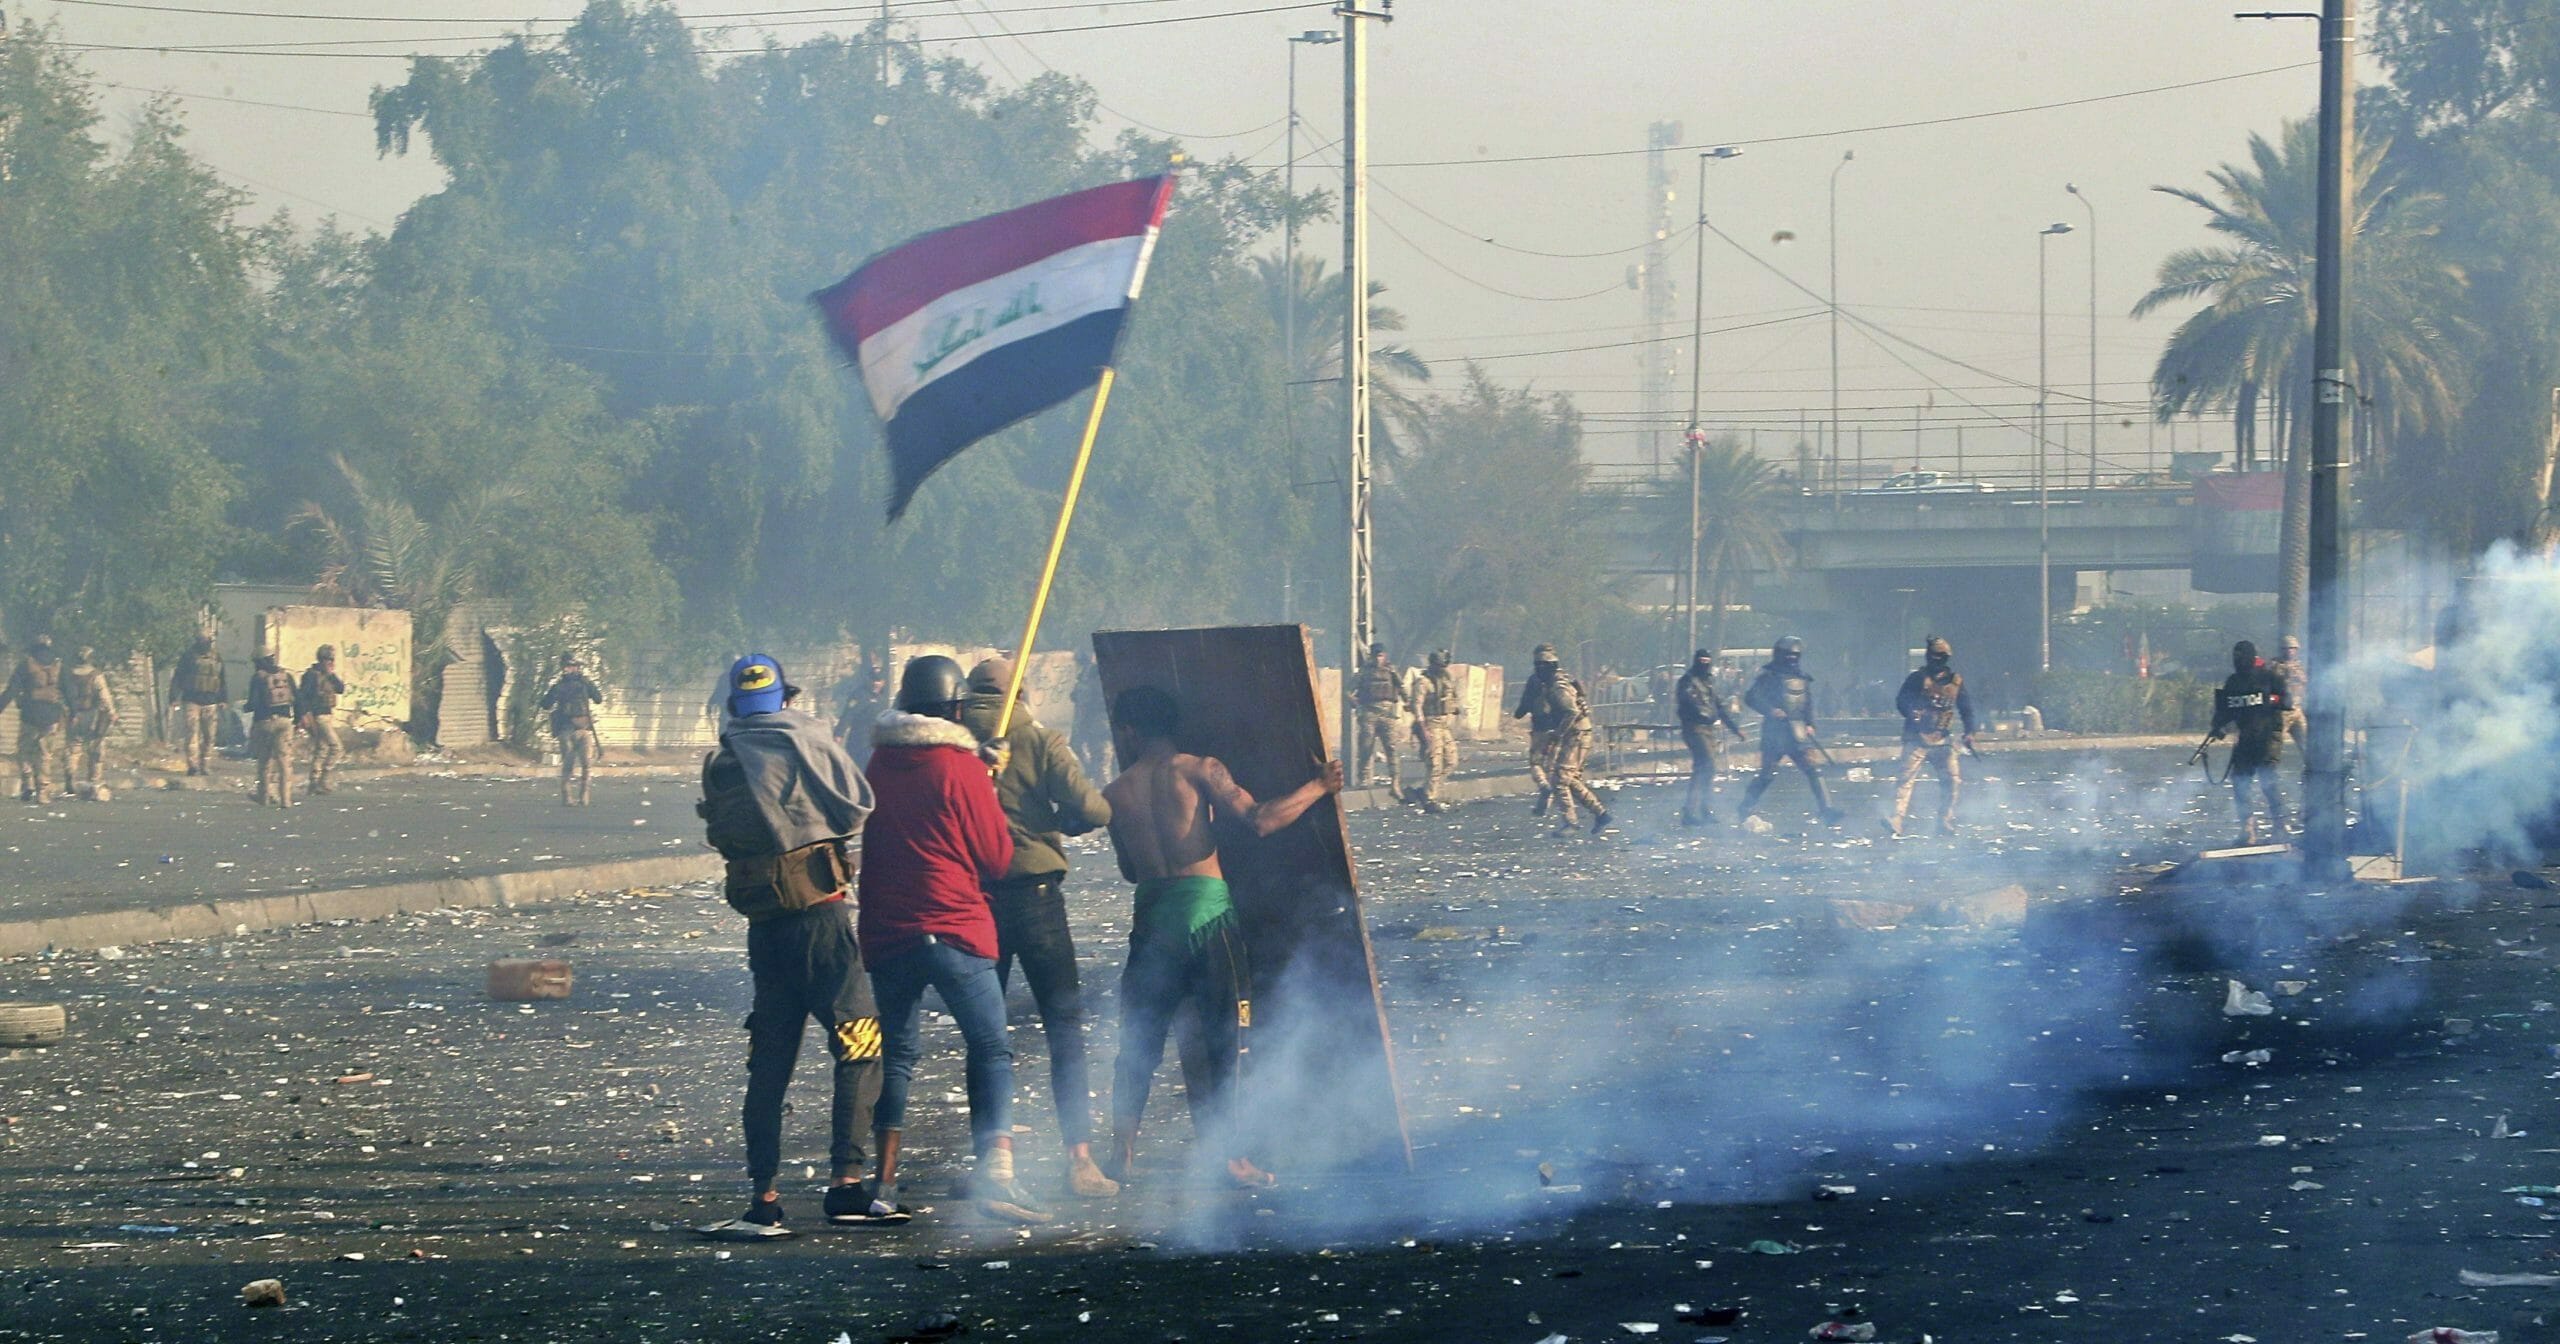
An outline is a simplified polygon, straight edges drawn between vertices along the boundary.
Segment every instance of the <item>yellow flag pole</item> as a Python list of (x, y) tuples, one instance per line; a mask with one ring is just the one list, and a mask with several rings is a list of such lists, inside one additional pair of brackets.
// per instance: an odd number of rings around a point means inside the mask
[(994, 734), (999, 740), (1007, 735), (1027, 672), (1030, 658), (1062, 556), (1065, 541), (1115, 377), (1115, 369), (1106, 365), (1101, 371), (1094, 398), (1023, 633), (1012, 662), (1012, 671)]

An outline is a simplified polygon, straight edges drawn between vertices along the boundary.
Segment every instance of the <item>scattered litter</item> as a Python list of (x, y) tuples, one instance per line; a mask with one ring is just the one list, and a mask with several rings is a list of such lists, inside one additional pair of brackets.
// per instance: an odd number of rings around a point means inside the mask
[(1849, 1322), (1830, 1319), (1808, 1331), (1808, 1337), (1818, 1341), (1839, 1341), (1851, 1344), (1875, 1340), (1877, 1336), (1876, 1328), (1872, 1322)]
[(2281, 1147), (2290, 1141), (2287, 1136), (2279, 1134), (2260, 1135), (2257, 1142), (2260, 1147)]
[(788, 1238), (796, 1234), (785, 1226), (750, 1223), (740, 1219), (732, 1218), (697, 1228), (697, 1234), (711, 1240), (733, 1242), (752, 1242)]
[(1744, 1309), (1737, 1307), (1709, 1307), (1693, 1311), (1683, 1307), (1675, 1317), (1679, 1323), (1720, 1326), (1728, 1326), (1738, 1323), (1744, 1315)]
[(2249, 990), (2243, 982), (2232, 978), (2226, 981), (2226, 999), (2222, 1010), (2225, 1016), (2270, 1016), (2274, 1011), (2271, 1000), (2265, 993)]
[(2244, 1051), (2232, 1051), (2224, 1053), (2220, 1058), (2224, 1064), (2240, 1064), (2253, 1067), (2267, 1064), (2272, 1061), (2273, 1053), (2271, 1049), (2261, 1048)]
[(2439, 1326), (2414, 1332), (2407, 1337), (2408, 1344), (2499, 1344), (2500, 1331), (2468, 1331), (2456, 1328)]
[(250, 1308), (282, 1307), (286, 1300), (285, 1288), (280, 1280), (270, 1278), (252, 1281), (244, 1285), (241, 1291), (243, 1305)]
[(126, 1223), (118, 1226), (115, 1230), (121, 1233), (145, 1235), (175, 1235), (181, 1232), (181, 1227), (174, 1225), (161, 1225), (138, 1223)]
[(2532, 1273), (2489, 1273), (2465, 1269), (2459, 1272), (2459, 1282), (2465, 1287), (2560, 1287), (2560, 1274)]
[(1759, 1239), (1751, 1242), (1742, 1249), (1747, 1254), (1775, 1256), (1791, 1255), (1799, 1253), (1799, 1248), (1792, 1245), (1771, 1240)]
[(1817, 1202), (1826, 1202), (1835, 1201), (1845, 1196), (1854, 1195), (1857, 1191), (1857, 1186), (1848, 1184), (1822, 1184), (1817, 1186), (1811, 1197)]
[(2278, 995), (2288, 997), (2298, 996), (2307, 990), (2309, 982), (2301, 980), (2283, 980), (2274, 982), (2274, 988)]
[(1660, 1327), (1656, 1322), (1619, 1322), (1620, 1328), (1628, 1333), (1641, 1336), (1656, 1334)]
[(2318, 1191), (2326, 1189), (2323, 1184), (2305, 1179), (2292, 1182), (2288, 1187), (2289, 1191), (2298, 1192)]

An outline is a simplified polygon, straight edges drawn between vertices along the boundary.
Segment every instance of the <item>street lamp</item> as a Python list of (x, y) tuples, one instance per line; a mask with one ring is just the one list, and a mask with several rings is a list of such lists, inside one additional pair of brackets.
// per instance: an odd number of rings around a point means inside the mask
[(2051, 557), (2050, 550), (2047, 409), (2048, 392), (2047, 286), (2049, 239), (2073, 231), (2067, 223), (2055, 222), (2039, 232), (2038, 253), (2038, 381), (2034, 420), (2039, 546), (2039, 621), (2040, 671), (2051, 671)]
[(1830, 451), (1834, 505), (1838, 503), (1838, 474), (1840, 414), (1838, 269), (1837, 185), (1840, 173), (1854, 158), (1854, 149), (1844, 152), (1829, 178), (1829, 332), (1830, 354)]
[(1702, 528), (1701, 509), (1701, 471), (1705, 436), (1702, 425), (1703, 281), (1707, 219), (1704, 203), (1708, 163), (1738, 157), (1742, 151), (1732, 146), (1721, 146), (1699, 153), (1699, 179), (1693, 293), (1692, 396), (1686, 441), (1689, 450), (1690, 520), (1686, 590), (1688, 643), (1680, 661), (1698, 646), (1698, 575)]
[(1296, 59), (1300, 45), (1327, 45), (1341, 42), (1341, 34), (1328, 30), (1309, 30), (1287, 39), (1289, 45), (1288, 71), (1287, 160), (1284, 171), (1284, 355), (1288, 378), (1294, 381), (1298, 376), (1294, 355), (1296, 278), (1294, 262), (1298, 223), (1298, 205), (1294, 187), (1294, 168), (1298, 159), (1297, 134), (1300, 123), (1297, 107)]
[(2079, 201), (2087, 215), (2088, 247), (2089, 342), (2088, 353), (2088, 406), (2089, 489), (2097, 488), (2099, 468), (2098, 433), (2099, 414), (2097, 368), (2098, 351), (2097, 264), (2096, 215), (2093, 202), (2074, 183), (2066, 183), (2066, 192)]

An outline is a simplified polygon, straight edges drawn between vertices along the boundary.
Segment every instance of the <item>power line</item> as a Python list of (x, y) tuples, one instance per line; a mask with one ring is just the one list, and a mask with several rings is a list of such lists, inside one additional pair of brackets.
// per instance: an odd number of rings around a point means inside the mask
[[(2156, 86), (1992, 110), (1820, 131), (1742, 139), (1722, 139), (1668, 147), (1668, 152), (1692, 152), (1721, 145), (1740, 147), (1789, 143), (1978, 121), (2098, 104), (2193, 89), (2312, 68), (2319, 63), (2315, 60)], [(1377, 164), (1379, 168), (1459, 167), (1634, 157), (1654, 151), (1640, 148), (1457, 159), (1400, 161)]]
[(1613, 281), (1586, 293), (1558, 296), (1528, 294), (1503, 288), (1471, 277), (1433, 254), (1415, 241), (1382, 213), (1373, 217), (1376, 222), (1423, 259), (1435, 267), (1467, 284), (1490, 293), (1518, 300), (1545, 303), (1557, 303), (1586, 301), (1624, 288), (1624, 281)]
[[(1442, 357), (1420, 360), (1429, 365), (1477, 363), (1560, 354), (1631, 348), (1686, 339), (1687, 333), (1678, 336), (1659, 338), (1637, 338), (1623, 341), (1544, 349)], [(1806, 320), (1828, 310), (1812, 310), (1784, 316), (1708, 329), (1705, 334), (1726, 334)]]
[(1613, 257), (1639, 251), (1651, 245), (1651, 240), (1644, 240), (1624, 247), (1581, 253), (1546, 251), (1507, 244), (1463, 228), (1439, 216), (1387, 183), (1372, 178), (1372, 184), (1433, 222), (1474, 242), (1517, 254), (1554, 259), (1580, 260)]
[[(1097, 95), (1095, 107), (1143, 130), (1183, 141), (1209, 141), (1241, 138), (1261, 133), (1286, 122), (1286, 115), (1241, 131), (1211, 134), (1182, 132), (1152, 124), (1102, 102)], [(1012, 40), (1021, 51), (1048, 73), (1071, 79), (1045, 59), (1031, 45), (994, 16), (1001, 12), (991, 8), (981, 0), (975, 0), (977, 10), (986, 17), (997, 32)], [(980, 37), (980, 41), (990, 58), (1004, 65), (992, 42)], [(966, 9), (955, 9), (953, 16), (959, 18), (976, 36), (976, 25), (970, 21)], [(1266, 142), (1247, 155), (1258, 154), (1270, 145)], [(1156, 0), (1140, 0), (1151, 4)]]
[[(517, 19), (488, 16), (433, 15), (380, 16), (331, 13), (215, 9), (197, 6), (144, 3), (139, 0), (52, 0), (57, 4), (118, 10), (182, 14), (207, 17), (316, 22), (443, 24), (486, 26), (497, 24), (568, 24), (578, 16), (558, 17), (533, 16)], [(761, 19), (807, 15), (868, 16), (872, 9), (857, 3), (775, 9), (728, 11), (681, 16), (688, 24), (729, 19)], [(1086, 0), (1082, 3), (1039, 5), (994, 11), (1002, 14), (1116, 8), (1187, 2), (1183, 0)], [(963, 0), (898, 0), (904, 6), (960, 4)]]
[(198, 93), (170, 88), (151, 88), (93, 79), (98, 86), (127, 92), (174, 97), (189, 100), (211, 101), (235, 105), (373, 120), (372, 113), (243, 99), (229, 96)]
[[(333, 59), (424, 60), (470, 60), (475, 53), (448, 54), (411, 51), (385, 52), (326, 51), (308, 49), (320, 45), (350, 45), (364, 40), (353, 39), (327, 43), (196, 45), (173, 44), (61, 43), (69, 51)], [(1033, 29), (1032, 36), (1138, 28), (1329, 8), (1329, 0), (1299, 0), (1293, 3), (1146, 19)], [(898, 40), (907, 43), (958, 43), (985, 39), (966, 35), (916, 36)], [(702, 55), (745, 55), (763, 52), (763, 47), (699, 48)], [(525, 34), (488, 34), (476, 40), (503, 42), (521, 40)], [(377, 39), (373, 41), (464, 41), (476, 39), (459, 37), (424, 39)], [(748, 24), (752, 27), (780, 27), (784, 24)]]

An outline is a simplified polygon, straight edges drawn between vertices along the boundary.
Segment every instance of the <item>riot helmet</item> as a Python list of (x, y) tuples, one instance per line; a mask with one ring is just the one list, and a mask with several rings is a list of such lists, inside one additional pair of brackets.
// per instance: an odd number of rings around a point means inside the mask
[(1924, 644), (1926, 659), (1931, 665), (1943, 665), (1952, 659), (1952, 644), (1943, 637), (1933, 634), (1928, 636)]
[(911, 659), (905, 666), (895, 704), (898, 710), (930, 717), (952, 718), (967, 694), (967, 679), (960, 665), (954, 659), (940, 655), (925, 655)]
[(1772, 650), (1772, 661), (1783, 666), (1792, 667), (1800, 664), (1806, 643), (1800, 636), (1788, 635), (1776, 640)]

